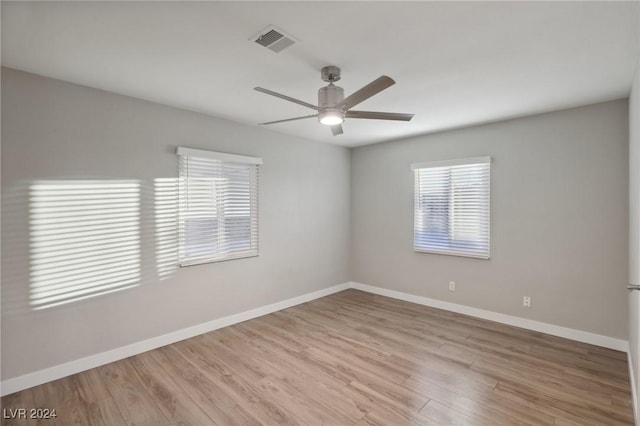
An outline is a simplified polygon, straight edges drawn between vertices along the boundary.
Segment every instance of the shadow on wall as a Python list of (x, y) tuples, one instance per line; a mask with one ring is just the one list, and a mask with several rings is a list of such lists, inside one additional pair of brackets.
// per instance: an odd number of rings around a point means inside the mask
[(156, 270), (159, 279), (162, 280), (169, 278), (175, 273), (178, 267), (178, 189), (179, 187), (177, 178), (156, 178), (154, 181), (154, 207)]
[(26, 182), (15, 186), (3, 194), (3, 235), (2, 304), (3, 314), (18, 314), (33, 310), (42, 310), (137, 287), (143, 283), (170, 278), (178, 269), (178, 178), (156, 178), (152, 185), (139, 180), (42, 180)]

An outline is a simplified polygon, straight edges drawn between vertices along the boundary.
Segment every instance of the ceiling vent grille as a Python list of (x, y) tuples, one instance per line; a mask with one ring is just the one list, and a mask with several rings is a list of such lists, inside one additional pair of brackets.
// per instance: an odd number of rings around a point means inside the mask
[(296, 39), (273, 25), (268, 27), (259, 34), (251, 39), (256, 42), (256, 43), (277, 53), (296, 43)]

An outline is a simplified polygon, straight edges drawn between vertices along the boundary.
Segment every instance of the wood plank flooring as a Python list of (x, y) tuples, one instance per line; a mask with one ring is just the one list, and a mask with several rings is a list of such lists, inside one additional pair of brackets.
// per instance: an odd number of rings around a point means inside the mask
[(633, 419), (626, 357), (623, 353), (353, 290), (346, 291), (200, 336), (1, 398), (3, 410), (34, 407), (56, 409), (56, 420), (3, 419), (2, 425), (139, 425), (360, 425), (632, 425)]

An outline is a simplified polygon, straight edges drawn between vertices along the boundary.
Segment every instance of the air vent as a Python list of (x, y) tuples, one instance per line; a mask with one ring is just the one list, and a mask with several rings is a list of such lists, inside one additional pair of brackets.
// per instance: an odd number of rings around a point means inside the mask
[(277, 53), (292, 45), (296, 42), (295, 38), (287, 34), (274, 26), (269, 26), (258, 35), (252, 38), (256, 43)]

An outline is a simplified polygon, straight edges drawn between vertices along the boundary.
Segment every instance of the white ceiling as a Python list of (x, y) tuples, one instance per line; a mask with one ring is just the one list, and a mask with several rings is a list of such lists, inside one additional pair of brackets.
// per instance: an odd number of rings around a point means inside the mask
[[(355, 146), (458, 127), (614, 99), (628, 97), (639, 47), (639, 2), (179, 2), (2, 2), (2, 62), (5, 66), (196, 111), (247, 124), (307, 115), (314, 111), (252, 90), (257, 85), (315, 104), (322, 66), (332, 64), (343, 68), (340, 84), (347, 95), (385, 73), (398, 83), (354, 109), (416, 113), (411, 123), (352, 119), (343, 123), (345, 134), (335, 137), (314, 119), (271, 125), (272, 130), (345, 146)], [(299, 39), (299, 43), (277, 54), (248, 40), (272, 23)]]

